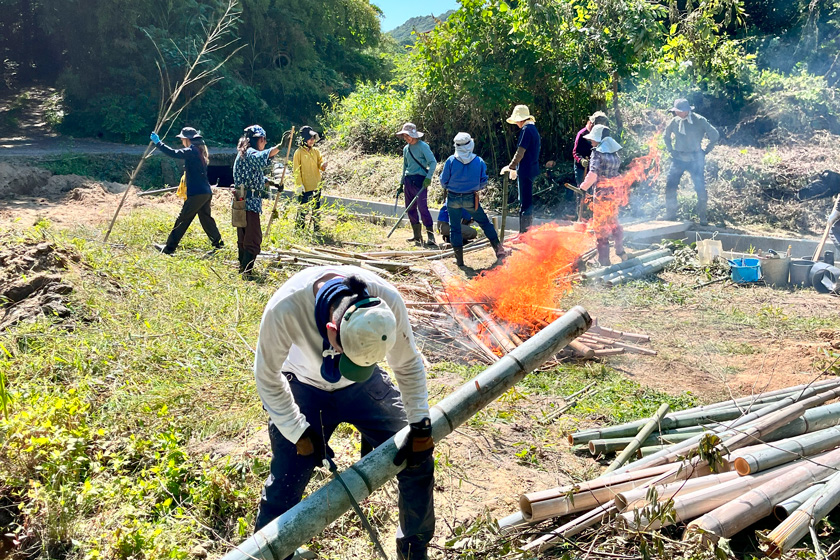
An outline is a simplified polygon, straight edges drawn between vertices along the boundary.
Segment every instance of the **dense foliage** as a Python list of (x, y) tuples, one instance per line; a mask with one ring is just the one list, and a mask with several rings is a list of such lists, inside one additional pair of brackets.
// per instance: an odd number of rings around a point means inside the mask
[(412, 17), (402, 24), (387, 32), (401, 47), (414, 45), (418, 35), (430, 31), (440, 22), (444, 22), (456, 10), (449, 10), (437, 16), (431, 15)]
[[(0, 5), (0, 51), (4, 60), (4, 87), (11, 89), (34, 80), (56, 85), (65, 91), (66, 114), (62, 130), (72, 134), (130, 140), (145, 138), (156, 116), (160, 87), (153, 40), (161, 50), (171, 80), (176, 81), (184, 63), (203, 41), (206, 26), (220, 7), (218, 0), (91, 0), (68, 9), (67, 3), (53, 0), (4, 0)], [(244, 126), (259, 121), (276, 134), (286, 124), (313, 120), (330, 94), (347, 95), (357, 80), (382, 78), (385, 66), (376, 49), (380, 43), (379, 10), (366, 0), (241, 0), (237, 40), (228, 50), (245, 45), (223, 69), (226, 77), (188, 107), (179, 123), (196, 125), (211, 139), (228, 144), (235, 141)]]

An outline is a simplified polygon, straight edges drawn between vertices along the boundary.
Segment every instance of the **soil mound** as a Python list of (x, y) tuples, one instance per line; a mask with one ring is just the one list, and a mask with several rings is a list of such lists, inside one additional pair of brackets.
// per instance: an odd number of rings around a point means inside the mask
[(42, 242), (35, 244), (19, 244), (11, 246), (0, 252), (0, 332), (21, 321), (33, 320), (39, 316), (66, 318), (70, 315), (70, 311), (66, 306), (65, 296), (73, 291), (73, 286), (62, 279), (63, 275), (72, 263), (78, 263), (80, 258), (77, 254), (58, 248), (51, 242)]

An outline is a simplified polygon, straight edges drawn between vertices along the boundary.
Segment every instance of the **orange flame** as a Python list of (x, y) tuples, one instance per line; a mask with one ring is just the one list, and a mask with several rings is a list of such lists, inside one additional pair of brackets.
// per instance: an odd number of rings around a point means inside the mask
[(529, 334), (556, 318), (556, 313), (550, 310), (556, 306), (556, 299), (570, 289), (574, 263), (585, 252), (594, 246), (592, 235), (585, 231), (585, 225), (561, 226), (553, 222), (530, 229), (516, 238), (511, 256), (507, 257), (502, 265), (487, 271), (468, 281), (458, 278), (453, 279), (446, 288), (449, 298), (454, 301), (482, 301), (491, 306), (493, 314), (497, 319), (522, 328)]
[(587, 201), (591, 206), (593, 216), (589, 223), (589, 227), (594, 231), (597, 237), (606, 237), (610, 235), (614, 227), (618, 222), (618, 212), (621, 207), (626, 206), (629, 202), (630, 187), (635, 183), (655, 178), (659, 175), (661, 155), (657, 145), (660, 136), (656, 135), (647, 144), (649, 150), (647, 155), (632, 160), (623, 174), (609, 179), (600, 179), (596, 185), (597, 193), (595, 197), (588, 196)]

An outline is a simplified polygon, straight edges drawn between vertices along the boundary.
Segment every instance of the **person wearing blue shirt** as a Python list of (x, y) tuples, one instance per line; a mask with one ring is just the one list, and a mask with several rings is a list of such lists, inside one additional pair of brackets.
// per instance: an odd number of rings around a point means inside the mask
[[(403, 149), (403, 167), (400, 188), (404, 191), (408, 217), (414, 234), (407, 242), (422, 244), (422, 227), (425, 226), (428, 238), (427, 245), (432, 247), (436, 246), (433, 230), (433, 221), (428, 208), (428, 189), (436, 169), (437, 162), (428, 144), (420, 139), (425, 134), (417, 130), (416, 124), (406, 122), (395, 135), (402, 138), (406, 143)], [(409, 208), (415, 198), (418, 200)]]
[[(438, 212), (436, 228), (438, 233), (442, 236), (444, 243), (450, 243), (450, 234), (449, 213), (445, 199), (444, 202)], [(477, 237), (477, 231), (469, 225), (472, 221), (471, 215), (461, 208), (460, 212), (461, 224), (461, 233), (464, 244), (473, 240)]]
[(509, 173), (511, 180), (518, 180), (518, 185), (520, 208), (519, 220), (520, 224), (520, 233), (524, 233), (531, 225), (533, 221), (533, 181), (539, 173), (539, 160), (541, 140), (534, 119), (526, 105), (517, 105), (506, 122), (517, 125), (520, 129), (517, 146), (517, 150), (509, 165), (501, 169), (501, 174)]
[(485, 235), (489, 239), (498, 259), (504, 257), (504, 250), (496, 231), (479, 202), (479, 191), (485, 189), (488, 181), (486, 162), (481, 158), (473, 153), (475, 143), (467, 132), (459, 132), (454, 139), (455, 153), (447, 159), (440, 177), (441, 184), (446, 192), (446, 205), (449, 212), (450, 238), (457, 265), (463, 268), (463, 241), (460, 224), (460, 210), (464, 210), (478, 223)]
[(157, 133), (151, 133), (150, 138), (160, 151), (170, 157), (184, 160), (185, 179), (187, 191), (187, 197), (165, 244), (154, 244), (155, 249), (167, 255), (172, 255), (195, 217), (197, 216), (214, 249), (218, 249), (224, 246), (221, 235), (211, 214), (212, 191), (207, 176), (209, 157), (208, 151), (200, 132), (193, 127), (184, 127), (176, 137), (182, 140), (183, 149), (174, 149), (162, 142)]

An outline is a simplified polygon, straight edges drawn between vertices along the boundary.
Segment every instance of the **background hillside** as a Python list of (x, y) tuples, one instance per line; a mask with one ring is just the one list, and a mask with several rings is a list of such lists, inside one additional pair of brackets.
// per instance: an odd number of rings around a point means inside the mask
[(413, 45), (416, 41), (416, 34), (424, 33), (432, 30), (436, 26), (438, 22), (444, 22), (456, 10), (449, 10), (439, 15), (418, 16), (411, 18), (401, 25), (388, 32), (387, 33), (401, 46), (408, 46)]

